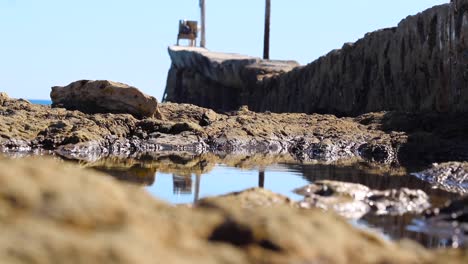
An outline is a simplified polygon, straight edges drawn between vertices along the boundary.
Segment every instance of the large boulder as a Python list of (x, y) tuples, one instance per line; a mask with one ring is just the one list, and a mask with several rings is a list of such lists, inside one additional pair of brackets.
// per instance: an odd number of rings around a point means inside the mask
[(154, 117), (161, 118), (156, 98), (146, 95), (136, 88), (126, 84), (104, 80), (93, 81), (87, 80), (80, 80), (63, 87), (59, 86), (52, 87), (51, 96), (53, 107), (62, 107), (71, 110), (78, 110), (87, 113), (128, 113), (138, 117)]
[(410, 242), (395, 243), (386, 241), (371, 233), (356, 229), (339, 217), (316, 210), (301, 210), (293, 207), (287, 199), (259, 189), (216, 199), (206, 200), (194, 208), (176, 207), (154, 199), (139, 187), (121, 184), (106, 175), (54, 161), (41, 159), (15, 160), (4, 160), (0, 158), (0, 246), (0, 258), (2, 263), (119, 263), (326, 263), (466, 263), (466, 256), (441, 252), (428, 251)]

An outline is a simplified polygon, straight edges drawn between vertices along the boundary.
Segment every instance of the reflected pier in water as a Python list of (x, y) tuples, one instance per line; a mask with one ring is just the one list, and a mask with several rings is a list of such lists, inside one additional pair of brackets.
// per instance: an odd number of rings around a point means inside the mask
[(173, 192), (175, 195), (186, 194), (192, 194), (192, 179), (190, 175), (189, 176), (185, 175), (181, 175), (173, 174), (172, 179), (173, 177)]
[(144, 168), (140, 166), (134, 166), (130, 167), (95, 167), (96, 170), (103, 172), (112, 176), (120, 180), (137, 184), (145, 185), (150, 186), (155, 184), (157, 170), (155, 169)]
[[(192, 195), (192, 175), (179, 175), (173, 174), (173, 194), (176, 195)], [(196, 203), (200, 198), (199, 194), (200, 192), (200, 187), (201, 175), (199, 174), (195, 174), (195, 189), (193, 203)]]
[[(192, 179), (193, 175), (182, 175), (172, 174), (173, 184), (173, 195), (192, 195), (193, 183)], [(202, 175), (198, 174), (195, 174), (195, 190), (193, 194), (194, 196), (193, 203), (196, 203), (200, 198), (200, 184)], [(258, 171), (258, 188), (264, 188), (265, 184), (265, 171), (266, 170), (262, 169)]]

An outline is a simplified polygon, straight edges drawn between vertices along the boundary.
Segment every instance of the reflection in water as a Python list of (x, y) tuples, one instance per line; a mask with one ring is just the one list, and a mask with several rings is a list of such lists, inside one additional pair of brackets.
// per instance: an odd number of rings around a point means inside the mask
[[(178, 195), (190, 195), (194, 194), (193, 203), (197, 202), (200, 198), (200, 187), (201, 175), (196, 173), (195, 178), (195, 191), (196, 192), (192, 193), (193, 185), (192, 179), (192, 175), (182, 175), (172, 174), (173, 186), (173, 194), (177, 196)], [(258, 171), (258, 187), (264, 188), (265, 184), (265, 173), (264, 169)], [(151, 183), (147, 185), (152, 185)], [(124, 178), (119, 178), (122, 179)]]
[(144, 185), (153, 185), (155, 182), (157, 169), (152, 169), (144, 168), (138, 165), (130, 167), (113, 167), (115, 168), (109, 167), (92, 167), (97, 170), (108, 174), (120, 180)]
[(196, 177), (195, 194), (194, 199), (194, 203), (199, 200), (200, 185), (201, 175), (197, 174)]
[[(172, 175), (173, 183), (173, 194), (177, 196), (180, 195), (192, 195), (193, 182), (192, 181), (192, 175), (180, 175), (174, 174)], [(194, 203), (199, 200), (200, 187), (201, 175), (196, 173), (195, 178), (195, 186), (194, 197), (193, 201)]]
[[(79, 162), (82, 166), (95, 168), (121, 180), (148, 186), (148, 190), (156, 196), (174, 203), (190, 203), (207, 196), (220, 195), (253, 187), (263, 187), (298, 200), (302, 198), (291, 191), (319, 180), (329, 180), (346, 182), (359, 183), (377, 190), (406, 188), (415, 189), (421, 189), (429, 195), (434, 206), (440, 206), (450, 199), (458, 197), (457, 195), (433, 188), (428, 184), (408, 174), (420, 169), (387, 166), (379, 164), (372, 164), (357, 160), (340, 161), (332, 163), (299, 163), (289, 156), (258, 155), (248, 156), (203, 154), (205, 155), (151, 153), (130, 159), (126, 157), (122, 158), (102, 159), (95, 162)], [(450, 246), (451, 242), (444, 237), (432, 236), (420, 232), (413, 225), (414, 219), (421, 216), (409, 215), (399, 216), (385, 216), (367, 215), (359, 221), (366, 226), (376, 229), (394, 239), (409, 238), (415, 240), (428, 247), (443, 247)], [(156, 173), (158, 173), (158, 179), (156, 183)]]
[(265, 184), (265, 171), (263, 170), (259, 170), (259, 174), (258, 179), (259, 177), (258, 183), (259, 181), (258, 185), (258, 187), (263, 188), (264, 188)]
[(192, 181), (191, 176), (188, 176), (173, 174), (173, 192), (175, 195), (186, 194), (192, 194)]
[(360, 220), (364, 225), (369, 227), (374, 228), (387, 235), (393, 239), (401, 239), (405, 238), (417, 241), (423, 245), (430, 248), (442, 248), (451, 247), (451, 243), (445, 238), (441, 236), (427, 234), (418, 229), (415, 229), (413, 226), (414, 219), (416, 219), (420, 216), (415, 215), (407, 214), (402, 216), (384, 216), (368, 215), (364, 216), (364, 218)]

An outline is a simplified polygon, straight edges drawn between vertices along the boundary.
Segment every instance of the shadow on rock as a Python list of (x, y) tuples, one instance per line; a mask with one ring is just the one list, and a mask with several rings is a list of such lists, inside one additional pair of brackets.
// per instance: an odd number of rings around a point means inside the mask
[(377, 129), (380, 129), (388, 133), (405, 132), (407, 139), (402, 142), (396, 142), (398, 145), (398, 159), (401, 165), (411, 167), (415, 165), (426, 166), (434, 162), (459, 161), (468, 160), (468, 139), (466, 136), (468, 133), (468, 114), (464, 113), (457, 114), (443, 113), (414, 113), (392, 112), (370, 114), (360, 122), (370, 124)]

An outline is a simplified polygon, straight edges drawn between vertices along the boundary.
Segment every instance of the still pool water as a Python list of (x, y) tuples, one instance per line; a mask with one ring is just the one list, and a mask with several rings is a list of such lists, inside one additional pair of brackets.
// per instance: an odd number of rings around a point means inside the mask
[(267, 189), (284, 195), (299, 201), (302, 197), (292, 192), (294, 189), (311, 183), (302, 177), (302, 173), (294, 170), (289, 170), (285, 167), (279, 166), (274, 166), (267, 168), (267, 171), (263, 173), (253, 169), (242, 169), (231, 167), (224, 165), (217, 165), (214, 169), (207, 173), (202, 175), (193, 175), (183, 176), (167, 173), (158, 173), (156, 179), (155, 183), (147, 188), (150, 193), (159, 198), (176, 204), (185, 203), (191, 203), (201, 198), (226, 194), (231, 192), (240, 191), (254, 187), (263, 187)]
[[(287, 196), (294, 200), (298, 201), (303, 198), (292, 191), (319, 180), (329, 180), (359, 183), (378, 190), (405, 188), (424, 190), (429, 196), (433, 206), (440, 206), (451, 199), (457, 198), (458, 195), (435, 189), (428, 184), (410, 175), (412, 171), (406, 168), (385, 166), (358, 161), (331, 163), (301, 163), (290, 159), (286, 162), (282, 161), (284, 157), (279, 158), (258, 156), (232, 157), (215, 158), (212, 154), (206, 155), (180, 157), (172, 154), (137, 160), (121, 160), (103, 161), (86, 165), (107, 173), (111, 176), (143, 186), (155, 197), (174, 204), (185, 204), (192, 203), (204, 197), (222, 195), (255, 187), (263, 187), (274, 192)], [(421, 231), (416, 223), (422, 216), (409, 214), (401, 216), (378, 216), (370, 214), (359, 220), (350, 221), (353, 225), (374, 230), (389, 239), (397, 239), (408, 238), (416, 241), (429, 248), (449, 247), (453, 244), (450, 236), (429, 235)]]

